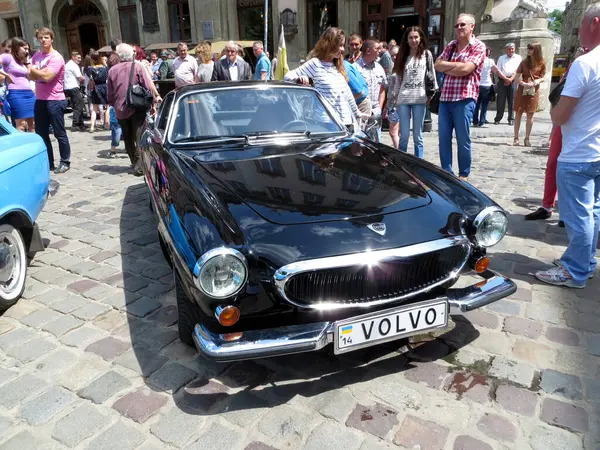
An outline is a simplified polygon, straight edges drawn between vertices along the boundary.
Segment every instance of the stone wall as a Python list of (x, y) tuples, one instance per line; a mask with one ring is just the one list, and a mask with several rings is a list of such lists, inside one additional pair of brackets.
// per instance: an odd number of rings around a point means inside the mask
[(563, 21), (563, 31), (561, 45), (561, 53), (567, 53), (574, 54), (576, 48), (580, 46), (578, 31), (585, 11), (590, 4), (595, 2), (592, 0), (575, 0), (570, 2), (565, 11)]

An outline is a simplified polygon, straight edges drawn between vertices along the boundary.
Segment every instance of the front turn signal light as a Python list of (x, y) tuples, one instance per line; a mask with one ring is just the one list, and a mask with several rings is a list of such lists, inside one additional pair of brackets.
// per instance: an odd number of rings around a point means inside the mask
[(476, 272), (477, 273), (481, 273), (485, 272), (488, 268), (489, 266), (489, 262), (490, 262), (488, 257), (480, 257), (476, 262), (474, 268)]
[(228, 306), (218, 306), (215, 311), (215, 315), (220, 324), (224, 326), (233, 326), (239, 319), (241, 314), (239, 308), (230, 305)]

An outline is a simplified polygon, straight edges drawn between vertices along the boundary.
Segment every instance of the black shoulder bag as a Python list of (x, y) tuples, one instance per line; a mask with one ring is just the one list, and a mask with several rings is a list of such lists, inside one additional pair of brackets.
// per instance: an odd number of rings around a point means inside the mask
[[(441, 94), (445, 76), (440, 82), (439, 88), (434, 94), (431, 99), (429, 105), (429, 109), (432, 114), (438, 114), (439, 112)], [(450, 56), (449, 61), (453, 59), (452, 58), (456, 49), (456, 44), (453, 44), (452, 51)]]
[(133, 84), (135, 62), (132, 62), (129, 80), (129, 84), (126, 95), (126, 105), (134, 109), (139, 112), (147, 112), (151, 109), (153, 102), (153, 96), (150, 90), (143, 85), (139, 84)]
[(564, 88), (566, 80), (566, 75), (559, 83), (556, 87), (553, 88), (549, 94), (548, 98), (553, 108), (554, 107), (558, 104), (558, 103), (562, 94), (562, 92)]

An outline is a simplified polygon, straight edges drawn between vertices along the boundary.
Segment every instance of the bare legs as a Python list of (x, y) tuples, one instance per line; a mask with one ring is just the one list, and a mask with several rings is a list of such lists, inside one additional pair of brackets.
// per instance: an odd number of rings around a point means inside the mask
[(515, 111), (514, 132), (514, 140), (513, 145), (518, 146), (519, 144), (519, 136), (521, 121), (523, 113), (523, 112), (519, 111)]
[(400, 130), (399, 122), (389, 122), (389, 133), (391, 137), (394, 149), (398, 149), (399, 147), (399, 128)]
[(530, 146), (530, 137), (534, 121), (534, 113), (527, 113), (526, 130), (526, 135), (524, 143), (525, 146)]
[(22, 132), (28, 131), (31, 132), (35, 132), (34, 123), (34, 118), (28, 118), (24, 119), (15, 119), (15, 124), (17, 129)]
[[(524, 142), (524, 146), (530, 146), (530, 138), (533, 125), (534, 121), (534, 113), (529, 113), (529, 111), (526, 115), (526, 136)], [(514, 141), (513, 145), (518, 146), (519, 144), (519, 135), (521, 123), (523, 112), (519, 111), (519, 112), (515, 111), (514, 134)]]

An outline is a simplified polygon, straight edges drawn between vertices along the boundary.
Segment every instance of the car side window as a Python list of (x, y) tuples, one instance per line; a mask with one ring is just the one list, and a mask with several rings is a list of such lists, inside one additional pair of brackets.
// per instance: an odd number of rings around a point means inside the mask
[(172, 107), (175, 94), (171, 93), (166, 96), (162, 103), (159, 114), (157, 124), (157, 129), (164, 131), (166, 128), (168, 120)]

